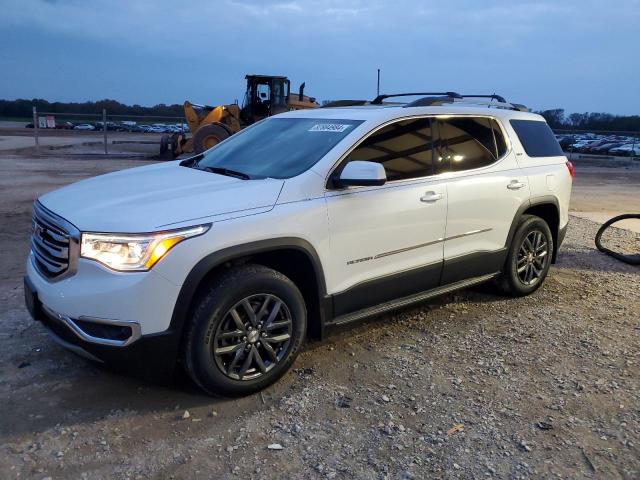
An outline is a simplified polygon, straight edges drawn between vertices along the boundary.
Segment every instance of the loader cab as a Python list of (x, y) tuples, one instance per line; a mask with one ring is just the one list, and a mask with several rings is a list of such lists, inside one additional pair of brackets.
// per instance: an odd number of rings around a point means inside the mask
[(246, 75), (247, 85), (241, 111), (241, 119), (245, 125), (249, 125), (269, 116), (284, 112), (288, 110), (288, 99), (290, 92), (290, 80), (286, 77), (280, 76)]

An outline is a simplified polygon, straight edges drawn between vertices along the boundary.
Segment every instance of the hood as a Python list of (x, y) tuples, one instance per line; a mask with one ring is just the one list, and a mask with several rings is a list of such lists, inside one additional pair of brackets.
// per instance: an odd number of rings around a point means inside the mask
[(179, 166), (179, 162), (169, 162), (120, 171), (84, 180), (43, 195), (39, 200), (45, 207), (69, 221), (82, 231), (111, 232), (146, 232), (177, 227), (180, 222), (204, 223), (234, 216), (261, 212), (271, 209), (276, 202), (284, 181), (275, 179), (253, 180), (244, 180)]

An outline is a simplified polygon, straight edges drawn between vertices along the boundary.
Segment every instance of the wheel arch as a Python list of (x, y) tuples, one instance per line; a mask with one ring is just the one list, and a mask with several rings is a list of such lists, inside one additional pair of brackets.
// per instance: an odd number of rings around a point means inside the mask
[(203, 258), (191, 269), (180, 290), (173, 312), (169, 328), (179, 342), (176, 348), (181, 348), (185, 323), (189, 317), (199, 292), (220, 272), (239, 264), (248, 263), (260, 264), (278, 271), (290, 278), (302, 292), (307, 307), (309, 335), (315, 338), (322, 338), (326, 316), (329, 311), (326, 305), (326, 286), (322, 265), (315, 249), (308, 241), (299, 238), (287, 237), (253, 242), (234, 246), (210, 254)]
[(535, 215), (546, 221), (552, 233), (554, 248), (552, 254), (552, 263), (556, 262), (557, 255), (559, 247), (560, 233), (560, 216), (559, 203), (556, 197), (552, 196), (543, 196), (530, 199), (521, 205), (515, 215), (512, 222), (505, 245), (508, 249), (511, 243), (519, 222), (523, 215)]

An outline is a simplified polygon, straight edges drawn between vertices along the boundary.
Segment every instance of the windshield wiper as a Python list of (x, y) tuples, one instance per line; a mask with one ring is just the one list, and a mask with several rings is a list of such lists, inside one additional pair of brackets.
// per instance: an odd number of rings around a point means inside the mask
[(208, 172), (233, 177), (245, 180), (249, 180), (253, 177), (245, 173), (221, 167), (203, 166), (201, 167), (199, 166), (194, 167)]
[(181, 161), (179, 165), (184, 167), (193, 168), (197, 167), (197, 166), (199, 162), (204, 156), (203, 154), (198, 154), (198, 155), (191, 157)]

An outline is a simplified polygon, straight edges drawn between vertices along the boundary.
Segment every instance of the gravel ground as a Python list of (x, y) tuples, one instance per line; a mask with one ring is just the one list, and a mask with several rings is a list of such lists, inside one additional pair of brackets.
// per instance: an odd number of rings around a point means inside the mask
[[(543, 288), (528, 298), (508, 299), (493, 294), (490, 286), (462, 291), (416, 307), (376, 318), (357, 326), (333, 331), (326, 341), (309, 344), (292, 369), (279, 383), (260, 394), (237, 400), (213, 399), (200, 394), (183, 376), (168, 385), (153, 385), (94, 366), (55, 345), (40, 325), (32, 323), (22, 305), (21, 267), (28, 247), (29, 206), (35, 194), (79, 178), (38, 174), (41, 165), (10, 167), (2, 161), (0, 214), (4, 227), (0, 234), (2, 272), (0, 288), (0, 478), (373, 478), (640, 478), (640, 269), (616, 261), (596, 251), (592, 243), (598, 224), (573, 217), (562, 251)], [(633, 250), (640, 241), (640, 235), (615, 228), (606, 240)], [(130, 164), (93, 164), (83, 175), (91, 175)], [(14, 168), (34, 169), (32, 184), (22, 185)], [(79, 163), (61, 160), (55, 164), (58, 171), (77, 171)]]

